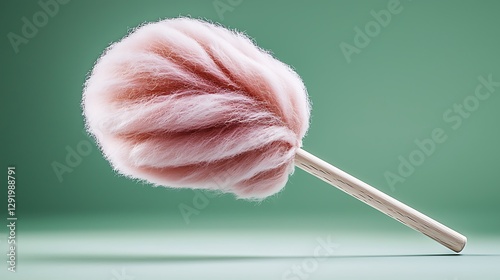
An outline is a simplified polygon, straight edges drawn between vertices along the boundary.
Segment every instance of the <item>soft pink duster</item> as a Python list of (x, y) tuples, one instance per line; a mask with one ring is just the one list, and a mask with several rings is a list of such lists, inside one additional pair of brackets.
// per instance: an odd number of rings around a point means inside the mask
[(280, 191), (294, 169), (294, 154), (308, 128), (310, 111), (306, 90), (299, 76), (288, 66), (275, 59), (244, 35), (204, 21), (186, 18), (177, 18), (144, 25), (136, 29), (125, 38), (109, 47), (97, 62), (86, 84), (83, 96), (83, 106), (87, 129), (94, 136), (106, 158), (110, 161), (115, 170), (129, 177), (148, 181), (156, 185), (210, 189), (233, 193), (242, 198), (263, 198)]

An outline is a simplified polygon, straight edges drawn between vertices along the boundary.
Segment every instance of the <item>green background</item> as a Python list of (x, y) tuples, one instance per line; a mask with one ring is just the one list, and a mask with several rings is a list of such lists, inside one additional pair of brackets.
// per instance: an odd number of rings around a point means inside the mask
[[(281, 279), (284, 271), (313, 253), (316, 238), (331, 235), (339, 244), (338, 257), (325, 260), (309, 275), (311, 279), (374, 276), (388, 278), (468, 279), (481, 275), (485, 280), (500, 274), (494, 265), (500, 252), (499, 234), (500, 86), (455, 128), (443, 118), (443, 114), (473, 95), (481, 75), (500, 82), (500, 1), (400, 1), (401, 13), (391, 15), (390, 22), (347, 60), (340, 47), (343, 42), (355, 46), (356, 27), (363, 29), (375, 19), (369, 12), (385, 10), (391, 1), (251, 1), (247, 0), (195, 1), (73, 1), (59, 5), (59, 11), (16, 51), (9, 39), (9, 33), (22, 34), (23, 16), (33, 23), (33, 15), (43, 10), (37, 1), (1, 1), (1, 73), (3, 89), (1, 96), (1, 157), (3, 172), (7, 174), (7, 166), (16, 166), (19, 273), (6, 275), (16, 280), (34, 276), (67, 279), (120, 279), (113, 273), (125, 269), (137, 279), (192, 279), (196, 276), (240, 279), (255, 278)], [(313, 105), (311, 128), (304, 140), (304, 148), (327, 161), (468, 236), (469, 244), (460, 259), (446, 255), (450, 252), (371, 208), (298, 169), (281, 193), (259, 203), (235, 199), (232, 195), (212, 195), (208, 193), (152, 187), (129, 180), (114, 173), (90, 138), (84, 134), (80, 103), (83, 84), (95, 61), (107, 46), (141, 23), (180, 15), (207, 19), (244, 32), (298, 72), (308, 89)], [(429, 138), (435, 128), (442, 128), (447, 136), (412, 174), (391, 187), (384, 175), (387, 171), (397, 174), (401, 156), (407, 159), (417, 147), (414, 141)], [(89, 146), (92, 150), (72, 167), (66, 161), (67, 151)], [(6, 222), (7, 179), (1, 183), (0, 218)], [(192, 206), (197, 211), (186, 220), (179, 210), (180, 205)], [(71, 169), (58, 178), (54, 169), (55, 162)], [(3, 226), (0, 246), (5, 252), (7, 232)], [(217, 11), (216, 3), (230, 6), (226, 12)], [(420, 274), (408, 273), (418, 268)], [(0, 275), (8, 272), (1, 266)]]

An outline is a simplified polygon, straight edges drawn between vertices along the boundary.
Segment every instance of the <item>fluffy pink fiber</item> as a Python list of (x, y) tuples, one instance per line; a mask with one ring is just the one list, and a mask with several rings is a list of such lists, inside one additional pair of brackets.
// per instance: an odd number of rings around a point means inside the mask
[(110, 46), (99, 59), (86, 83), (83, 98), (83, 107), (88, 131), (94, 136), (104, 154), (116, 171), (129, 177), (147, 181), (157, 185), (219, 190), (232, 193), (241, 198), (263, 198), (278, 192), (283, 188), (294, 169), (294, 154), (309, 126), (310, 107), (305, 87), (299, 76), (289, 67), (258, 47), (244, 35), (204, 21), (187, 18), (178, 18), (142, 25), (119, 42)]

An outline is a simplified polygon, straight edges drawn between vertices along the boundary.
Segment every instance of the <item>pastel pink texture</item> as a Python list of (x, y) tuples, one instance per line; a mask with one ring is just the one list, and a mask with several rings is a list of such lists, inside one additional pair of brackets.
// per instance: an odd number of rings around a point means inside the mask
[(187, 18), (177, 18), (143, 25), (137, 28), (119, 42), (111, 45), (97, 61), (85, 86), (82, 104), (88, 131), (94, 136), (104, 155), (116, 171), (131, 178), (145, 180), (155, 185), (217, 190), (232, 193), (241, 198), (261, 199), (278, 192), (283, 188), (294, 169), (294, 157), (296, 149), (300, 147), (309, 124), (310, 108), (306, 90), (300, 77), (289, 67), (258, 47), (245, 35), (204, 21)]

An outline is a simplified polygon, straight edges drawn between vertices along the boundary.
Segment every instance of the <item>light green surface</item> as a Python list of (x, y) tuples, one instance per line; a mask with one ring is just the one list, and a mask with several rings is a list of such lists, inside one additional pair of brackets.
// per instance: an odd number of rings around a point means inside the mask
[[(324, 261), (310, 279), (358, 279), (373, 274), (380, 279), (494, 279), (498, 274), (500, 223), (500, 176), (498, 170), (500, 154), (500, 87), (479, 102), (477, 108), (458, 119), (453, 105), (471, 101), (480, 78), (492, 75), (493, 81), (500, 81), (499, 1), (401, 1), (398, 13), (348, 62), (340, 48), (342, 42), (354, 44), (355, 27), (363, 28), (374, 20), (371, 11), (387, 10), (392, 1), (276, 1), (255, 0), (187, 1), (148, 0), (144, 1), (70, 1), (59, 8), (38, 31), (15, 51), (8, 37), (10, 33), (22, 34), (23, 16), (31, 21), (42, 9), (38, 1), (0, 1), (0, 54), (3, 91), (0, 97), (1, 173), (10, 165), (16, 166), (19, 257), (19, 275), (7, 274), (8, 279), (114, 279), (113, 271), (124, 267), (137, 279), (229, 279), (279, 279), (286, 270), (310, 255), (317, 237), (333, 234), (340, 244), (338, 255)], [(142, 185), (114, 174), (93, 143), (84, 134), (80, 106), (82, 87), (86, 75), (104, 48), (140, 23), (180, 15), (205, 18), (245, 32), (263, 48), (271, 50), (277, 58), (293, 66), (304, 80), (313, 103), (312, 126), (303, 143), (307, 150), (466, 235), (470, 239), (462, 257), (439, 256), (450, 251), (301, 171), (295, 172), (283, 192), (261, 203), (236, 200), (230, 195), (214, 196), (189, 190), (173, 190)], [(387, 171), (398, 175), (399, 156), (407, 159), (418, 147), (415, 142), (430, 138), (434, 129), (442, 129), (447, 139), (435, 147), (405, 180), (391, 187), (384, 176)], [(67, 152), (91, 146), (90, 152), (70, 167), (66, 161)], [(0, 221), (6, 221), (6, 182), (1, 182)], [(234, 4), (221, 18), (213, 4), (221, 2)], [(65, 165), (72, 170), (58, 177), (53, 168), (54, 162)], [(179, 207), (193, 207), (195, 214), (183, 218)], [(1, 251), (6, 252), (6, 227), (2, 226)], [(0, 268), (2, 280), (6, 266)]]
[(301, 217), (284, 219), (279, 228), (275, 219), (263, 218), (258, 220), (244, 219), (235, 221), (226, 217), (211, 217), (210, 221), (213, 227), (207, 227), (206, 220), (188, 229), (180, 229), (175, 225), (158, 224), (165, 216), (130, 216), (127, 224), (122, 221), (110, 221), (105, 217), (78, 217), (73, 221), (68, 217), (63, 217), (30, 221), (34, 228), (21, 234), (20, 264), (16, 276), (3, 271), (0, 275), (7, 275), (9, 279), (240, 279), (440, 279), (444, 280), (473, 279), (497, 279), (500, 274), (500, 238), (476, 233), (469, 234), (470, 243), (461, 255), (454, 254), (416, 232), (408, 231), (402, 226), (391, 231), (372, 230), (356, 222), (357, 218), (320, 221), (311, 217), (298, 229), (297, 221), (302, 221)]

